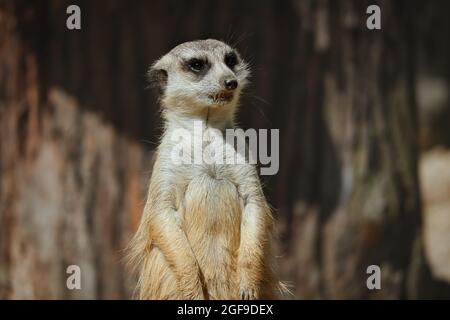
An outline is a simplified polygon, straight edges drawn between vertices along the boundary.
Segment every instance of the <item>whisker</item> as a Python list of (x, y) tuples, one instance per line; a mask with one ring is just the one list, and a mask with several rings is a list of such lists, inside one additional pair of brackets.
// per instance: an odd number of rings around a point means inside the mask
[(250, 97), (254, 98), (259, 101), (267, 105), (271, 105), (268, 101), (261, 97), (256, 95), (250, 94)]
[[(265, 123), (266, 122), (270, 128), (273, 124), (271, 120), (269, 119), (265, 113), (263, 108), (261, 108), (261, 106), (253, 101), (250, 101), (251, 105), (255, 108), (262, 117)], [(266, 100), (256, 95), (250, 94), (249, 97), (268, 106), (272, 105)]]

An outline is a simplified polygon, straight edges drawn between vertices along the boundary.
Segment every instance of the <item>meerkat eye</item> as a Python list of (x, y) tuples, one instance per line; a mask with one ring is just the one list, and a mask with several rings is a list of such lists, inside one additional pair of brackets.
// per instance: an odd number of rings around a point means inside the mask
[(238, 59), (235, 52), (231, 52), (227, 54), (226, 55), (224, 61), (227, 66), (231, 69), (233, 69), (238, 63)]
[(207, 63), (203, 60), (195, 58), (188, 60), (188, 66), (190, 70), (197, 73), (203, 70), (206, 64)]

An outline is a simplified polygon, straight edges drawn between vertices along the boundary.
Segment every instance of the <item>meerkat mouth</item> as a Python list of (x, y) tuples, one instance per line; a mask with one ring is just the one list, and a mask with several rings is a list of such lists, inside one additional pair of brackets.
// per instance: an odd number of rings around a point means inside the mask
[(233, 99), (234, 93), (230, 91), (221, 91), (218, 93), (213, 95), (209, 95), (209, 97), (214, 103), (221, 104), (227, 103), (231, 101)]

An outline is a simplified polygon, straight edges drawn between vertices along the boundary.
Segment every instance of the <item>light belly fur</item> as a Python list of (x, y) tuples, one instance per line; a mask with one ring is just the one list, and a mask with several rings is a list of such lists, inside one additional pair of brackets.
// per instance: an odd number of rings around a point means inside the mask
[(183, 222), (183, 228), (201, 269), (210, 299), (233, 299), (238, 298), (238, 289), (236, 269), (236, 262), (240, 239), (240, 229), (241, 215), (243, 204), (235, 185), (227, 179), (216, 179), (205, 173), (199, 175), (191, 180), (186, 190), (184, 199), (182, 216)]

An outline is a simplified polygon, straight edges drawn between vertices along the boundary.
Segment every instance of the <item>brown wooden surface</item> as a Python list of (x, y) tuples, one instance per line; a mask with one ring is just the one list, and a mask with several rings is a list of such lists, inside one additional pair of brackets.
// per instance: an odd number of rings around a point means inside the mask
[[(78, 1), (82, 12), (82, 31), (70, 31), (65, 28), (66, 7), (74, 1), (2, 1), (0, 7), (0, 298), (130, 298), (133, 283), (120, 261), (124, 247), (138, 224), (151, 167), (151, 157), (161, 126), (155, 96), (146, 87), (145, 71), (152, 62), (175, 45), (188, 40), (210, 37), (221, 39), (237, 46), (252, 67), (252, 84), (243, 100), (239, 121), (244, 128), (280, 128), (280, 170), (277, 175), (264, 178), (268, 198), (276, 210), (279, 233), (280, 277), (292, 283), (296, 298), (395, 298), (450, 297), (449, 285), (432, 278), (423, 254), (421, 211), (418, 176), (418, 110), (415, 90), (419, 73), (425, 70), (449, 79), (448, 34), (448, 1), (378, 1), (382, 9), (382, 31), (370, 31), (365, 28), (366, 7), (374, 1), (255, 1)], [(82, 268), (82, 291), (67, 291), (65, 267), (75, 263)], [(366, 267), (372, 264), (380, 265), (383, 276), (381, 292), (366, 289)], [(436, 27), (444, 34), (436, 37)]]

